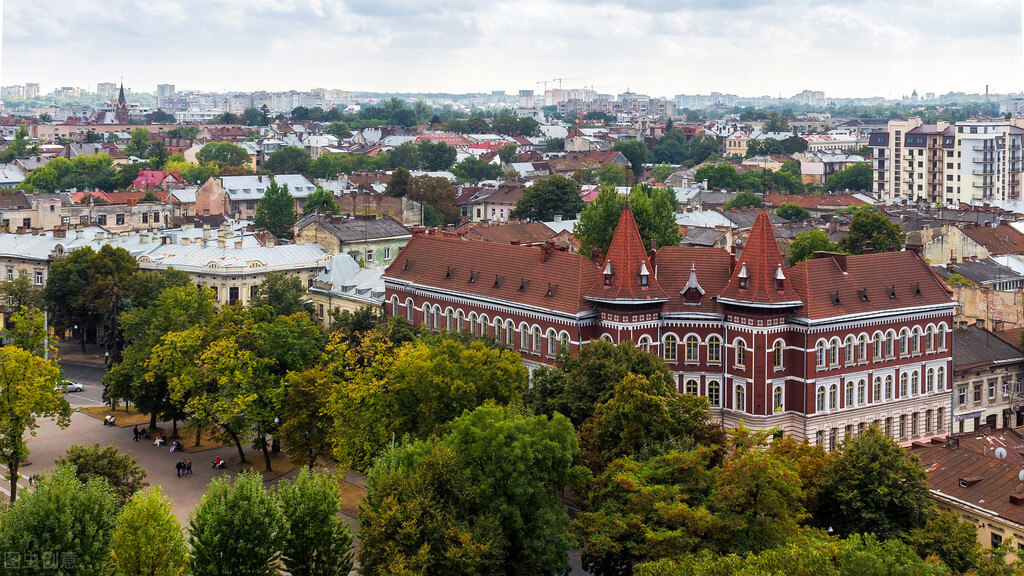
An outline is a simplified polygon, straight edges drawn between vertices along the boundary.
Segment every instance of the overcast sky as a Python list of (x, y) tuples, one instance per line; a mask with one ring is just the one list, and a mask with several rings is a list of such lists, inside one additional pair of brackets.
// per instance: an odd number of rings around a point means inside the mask
[(615, 93), (629, 89), (658, 96), (716, 91), (744, 95), (790, 96), (804, 89), (823, 90), (827, 96), (899, 96), (910, 93), (983, 92), (1017, 92), (1023, 89), (1021, 0), (793, 0), (765, 1), (741, 0), (83, 0), (1, 0), (4, 12), (1, 81), (3, 85), (39, 82), (44, 93), (59, 85), (96, 89), (96, 83), (123, 80), (132, 90), (153, 92), (157, 83), (175, 84), (178, 90), (244, 91), (325, 88), (386, 91), (444, 92), (543, 90), (542, 81), (565, 76), (564, 87), (594, 86), (599, 93)]

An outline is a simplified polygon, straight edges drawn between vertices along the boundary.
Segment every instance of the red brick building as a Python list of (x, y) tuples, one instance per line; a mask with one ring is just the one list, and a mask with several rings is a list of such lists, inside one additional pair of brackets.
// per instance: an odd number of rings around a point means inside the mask
[(662, 356), (677, 376), (679, 392), (708, 396), (714, 418), (730, 428), (741, 422), (754, 429), (778, 428), (785, 434), (833, 446), (846, 435), (876, 422), (898, 440), (920, 439), (949, 429), (952, 361), (951, 325), (955, 302), (918, 253), (910, 251), (851, 256), (824, 252), (787, 270), (765, 212), (759, 214), (743, 252), (738, 258), (723, 249), (675, 246), (646, 251), (629, 207), (622, 213), (607, 255), (596, 262), (551, 246), (527, 247), (420, 235), (413, 238), (385, 273), (387, 312), (435, 330), (464, 330), (493, 335), (521, 352), (529, 367), (552, 363), (561, 346), (575, 353), (581, 345), (600, 338), (615, 342), (631, 341)]

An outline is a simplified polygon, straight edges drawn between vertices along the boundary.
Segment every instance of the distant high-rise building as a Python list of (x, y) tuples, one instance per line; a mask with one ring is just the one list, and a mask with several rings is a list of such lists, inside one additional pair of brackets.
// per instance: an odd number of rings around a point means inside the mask
[(158, 97), (171, 97), (175, 96), (175, 85), (171, 84), (157, 84), (156, 95)]
[(101, 96), (112, 96), (117, 93), (118, 87), (117, 83), (109, 82), (97, 83), (97, 94)]
[(34, 97), (38, 97), (40, 94), (40, 87), (38, 83), (26, 83), (25, 88), (25, 96), (30, 98)]
[(533, 90), (519, 90), (519, 108), (531, 108), (535, 107), (535, 96)]

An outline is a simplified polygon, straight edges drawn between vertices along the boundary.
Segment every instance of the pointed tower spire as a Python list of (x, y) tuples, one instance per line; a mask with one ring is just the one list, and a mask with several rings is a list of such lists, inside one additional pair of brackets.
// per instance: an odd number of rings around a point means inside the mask
[(125, 125), (129, 124), (129, 109), (125, 99), (123, 81), (122, 79), (117, 103), (115, 109), (115, 121), (119, 124)]
[(605, 259), (601, 266), (604, 277), (604, 282), (594, 287), (587, 296), (588, 300), (610, 302), (667, 301), (668, 299), (657, 281), (655, 270), (648, 257), (637, 226), (627, 200), (617, 225)]
[(787, 307), (798, 306), (803, 303), (787, 281), (784, 264), (771, 225), (768, 213), (761, 211), (757, 216), (742, 253), (738, 260), (740, 265), (717, 300), (722, 303), (760, 307)]

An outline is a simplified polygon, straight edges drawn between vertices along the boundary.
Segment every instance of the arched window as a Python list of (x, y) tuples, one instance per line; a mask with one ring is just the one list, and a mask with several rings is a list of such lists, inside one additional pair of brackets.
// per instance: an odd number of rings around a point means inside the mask
[(411, 325), (414, 321), (415, 305), (413, 299), (407, 299), (405, 304), (406, 306), (406, 319)]
[(686, 394), (694, 395), (698, 394), (698, 383), (695, 379), (690, 379), (686, 381), (684, 390)]
[(664, 337), (663, 347), (664, 347), (663, 353), (666, 362), (677, 362), (677, 354), (678, 338), (673, 334), (669, 334)]
[(486, 315), (480, 315), (478, 319), (479, 325), (479, 336), (488, 336), (490, 328), (490, 321)]
[(601, 339), (607, 342), (613, 342), (611, 335), (610, 335), (606, 333), (601, 335)]
[(816, 399), (816, 408), (817, 412), (824, 412), (826, 408), (826, 390), (824, 386), (822, 386), (817, 388)]
[(745, 385), (741, 384), (734, 384), (735, 392), (735, 400), (733, 408), (738, 411), (745, 411), (746, 407), (745, 396)]
[(528, 350), (530, 346), (529, 338), (530, 336), (529, 327), (524, 323), (520, 325), (520, 348), (523, 350)]
[(638, 348), (646, 352), (650, 351), (651, 340), (649, 336), (645, 335), (640, 338), (638, 345)]
[(773, 390), (773, 412), (783, 412), (783, 398), (784, 400), (783, 387), (780, 385), (776, 385)]
[(391, 301), (391, 317), (399, 317), (400, 313), (399, 312), (399, 300), (397, 296), (392, 296)]
[(934, 327), (930, 325), (926, 327), (925, 334), (925, 343), (926, 351), (930, 352), (934, 350), (935, 339), (934, 338)]
[(773, 348), (773, 367), (777, 369), (783, 367), (784, 353), (784, 342), (780, 339), (775, 341)]
[(931, 392), (935, 391), (935, 370), (932, 368), (928, 368), (926, 375), (926, 392)]
[(859, 379), (857, 386), (857, 404), (862, 405), (866, 404), (866, 383), (865, 379)]
[(478, 318), (475, 312), (471, 312), (468, 318), (468, 323), (467, 330), (475, 336), (479, 336), (478, 325)]
[(894, 380), (892, 375), (887, 375), (885, 379), (885, 399), (890, 401), (893, 397), (893, 390)]
[(944, 367), (938, 367), (936, 370), (936, 387), (937, 391), (944, 391), (947, 386), (945, 375)]
[(911, 374), (911, 380), (910, 387), (912, 395), (916, 395), (920, 394), (919, 372), (915, 370)]
[(888, 359), (894, 357), (894, 346), (895, 334), (893, 331), (889, 331), (886, 335), (885, 348), (885, 354)]
[(504, 324), (500, 318), (495, 318), (493, 321), (493, 333), (496, 340), (498, 344), (505, 344), (505, 335)]
[(532, 333), (532, 351), (537, 354), (540, 354), (541, 348), (541, 343), (542, 333), (540, 327), (534, 325)]
[(853, 336), (849, 334), (845, 341), (845, 365), (851, 365), (855, 363), (855, 340)]
[(858, 340), (858, 362), (867, 362), (867, 338), (866, 334), (861, 334)]
[(433, 319), (433, 328), (436, 332), (441, 330), (441, 311), (439, 306), (435, 306), (432, 311)]
[(568, 353), (570, 349), (570, 338), (568, 333), (563, 331), (559, 337), (560, 353), (562, 351)]
[(741, 339), (737, 339), (735, 342), (735, 366), (741, 368), (745, 367), (745, 363), (746, 349), (745, 341)]
[(845, 384), (845, 407), (851, 407), (855, 405), (855, 389), (853, 381), (847, 381)]
[(456, 319), (455, 330), (460, 332), (467, 329), (465, 321), (465, 314), (461, 309), (456, 312)]
[(873, 336), (872, 346), (873, 350), (873, 356), (875, 360), (881, 360), (883, 353), (883, 346), (882, 341), (883, 337), (880, 332), (876, 332)]
[(826, 342), (823, 340), (819, 340), (816, 345), (816, 364), (817, 368), (821, 369), (826, 367), (827, 361), (826, 352)]
[(877, 403), (883, 400), (882, 392), (882, 381), (880, 377), (875, 377), (873, 384), (873, 388), (872, 401)]
[(915, 326), (912, 331), (911, 336), (911, 350), (913, 354), (919, 354), (921, 351), (921, 331), (920, 327)]
[(711, 336), (708, 340), (707, 348), (708, 360), (708, 364), (716, 364), (721, 363), (721, 339), (716, 336)]
[(699, 338), (695, 335), (690, 335), (686, 337), (685, 344), (685, 362), (690, 363), (695, 363), (699, 361)]
[(455, 318), (452, 308), (447, 308), (445, 312), (446, 325), (446, 329), (450, 331), (454, 330), (454, 326)]
[(511, 348), (514, 346), (514, 341), (516, 329), (513, 320), (508, 320), (505, 325), (506, 330), (505, 339), (506, 345)]
[(900, 332), (899, 337), (899, 341), (900, 355), (905, 356), (909, 354), (909, 331), (904, 327)]
[(433, 324), (431, 321), (431, 309), (425, 302), (422, 309), (423, 315), (423, 325), (428, 328), (432, 328)]
[(939, 350), (946, 350), (946, 328), (944, 324), (940, 324), (937, 329), (936, 339), (936, 343)]
[(900, 379), (900, 397), (903, 398), (907, 397), (909, 394), (909, 378), (907, 372), (902, 372)]
[(838, 407), (838, 399), (839, 393), (837, 384), (832, 384), (829, 389), (829, 410), (836, 410)]
[(558, 343), (557, 334), (554, 329), (549, 329), (547, 333), (548, 347), (548, 355), (553, 356), (557, 355), (559, 346)]
[(830, 341), (829, 350), (829, 364), (834, 367), (839, 365), (839, 356), (840, 342), (838, 338), (834, 338)]
[(707, 389), (708, 398), (710, 406), (715, 407), (721, 406), (721, 384), (717, 381), (709, 381)]

